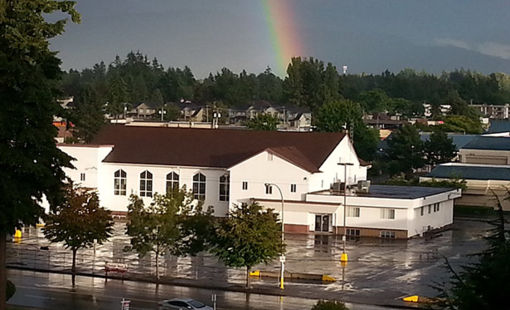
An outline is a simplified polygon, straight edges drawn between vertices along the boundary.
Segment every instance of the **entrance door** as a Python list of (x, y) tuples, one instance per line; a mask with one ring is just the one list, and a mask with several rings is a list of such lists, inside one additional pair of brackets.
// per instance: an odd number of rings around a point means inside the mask
[(316, 215), (315, 220), (315, 231), (320, 232), (329, 232), (330, 222), (330, 215)]

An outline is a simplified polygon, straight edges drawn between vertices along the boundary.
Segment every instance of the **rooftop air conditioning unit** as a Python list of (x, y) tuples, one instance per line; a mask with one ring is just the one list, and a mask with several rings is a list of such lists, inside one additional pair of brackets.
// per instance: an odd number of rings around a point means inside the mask
[(368, 193), (370, 188), (371, 181), (367, 180), (361, 180), (363, 181), (358, 181), (357, 188), (358, 188), (358, 192), (364, 193)]
[(338, 193), (343, 191), (345, 187), (345, 183), (343, 182), (335, 182), (331, 184), (330, 190), (335, 193)]

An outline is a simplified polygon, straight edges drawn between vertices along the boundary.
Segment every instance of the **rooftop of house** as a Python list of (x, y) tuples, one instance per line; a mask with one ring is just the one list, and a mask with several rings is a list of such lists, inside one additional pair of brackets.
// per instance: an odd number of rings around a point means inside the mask
[(473, 139), (468, 143), (463, 146), (462, 149), (469, 149), (490, 150), (497, 150), (510, 151), (510, 137), (506, 137), (484, 136), (478, 136)]
[(344, 133), (287, 132), (217, 129), (146, 127), (111, 125), (103, 128), (92, 142), (92, 144), (114, 144), (113, 150), (104, 160), (104, 162), (202, 167), (229, 168), (265, 150), (269, 151), (310, 172), (316, 172), (344, 137)]
[(425, 177), (436, 178), (455, 178), (459, 179), (482, 180), (510, 180), (510, 166), (504, 165), (489, 165), (475, 164), (453, 163), (447, 163), (436, 167)]

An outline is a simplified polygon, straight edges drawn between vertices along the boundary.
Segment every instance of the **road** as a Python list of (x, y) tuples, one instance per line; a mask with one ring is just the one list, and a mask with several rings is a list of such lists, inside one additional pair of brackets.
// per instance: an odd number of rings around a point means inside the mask
[[(158, 285), (131, 281), (109, 280), (98, 278), (78, 276), (76, 288), (73, 292), (70, 287), (71, 280), (70, 275), (16, 270), (8, 270), (8, 278), (15, 283), (17, 290), (16, 295), (10, 300), (9, 304), (43, 309), (104, 310), (120, 309), (120, 303), (123, 298), (131, 300), (131, 310), (152, 310), (157, 309), (157, 302), (164, 299), (178, 297), (190, 297), (201, 301), (212, 306), (211, 299), (211, 294), (217, 294), (217, 309), (243, 310), (248, 309), (258, 310), (269, 309), (284, 309), (309, 310), (315, 304), (316, 300), (292, 297), (282, 297), (209, 290), (167, 285)], [(371, 310), (392, 309), (368, 305), (347, 304), (351, 310)]]

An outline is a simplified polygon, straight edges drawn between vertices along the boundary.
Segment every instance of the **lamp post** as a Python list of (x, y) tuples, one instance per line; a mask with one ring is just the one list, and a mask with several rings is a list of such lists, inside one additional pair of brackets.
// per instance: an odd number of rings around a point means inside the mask
[[(281, 198), (281, 205), (282, 203), (281, 210), (281, 220), (282, 224), (281, 233), (281, 237), (282, 247), (284, 243), (284, 200), (282, 192), (280, 188), (277, 184), (271, 183), (265, 183), (265, 186), (275, 186), (278, 190), (280, 194)], [(284, 272), (285, 260), (285, 256), (283, 253), (280, 257), (281, 266), (280, 285), (280, 289), (284, 290)]]
[(344, 230), (342, 238), (343, 242), (343, 248), (341, 256), (341, 262), (346, 262), (348, 261), (348, 257), (346, 251), (346, 201), (347, 181), (347, 166), (351, 166), (354, 164), (352, 163), (338, 163), (338, 165), (340, 165), (344, 166), (344, 188), (343, 197), (343, 226)]

